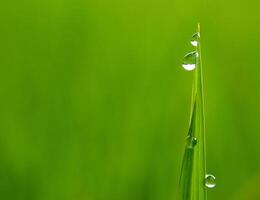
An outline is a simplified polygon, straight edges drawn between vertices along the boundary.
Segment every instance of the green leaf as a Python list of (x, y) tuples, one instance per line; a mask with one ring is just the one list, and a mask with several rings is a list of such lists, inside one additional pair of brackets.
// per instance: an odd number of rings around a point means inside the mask
[[(200, 38), (199, 36), (198, 43), (196, 49), (198, 56), (196, 60), (196, 67), (194, 73), (194, 78), (192, 94), (192, 107), (190, 123), (188, 134), (186, 140), (186, 145), (184, 154), (183, 159), (181, 172), (179, 186), (179, 193), (178, 200), (206, 200), (207, 196), (205, 184), (206, 165), (205, 142), (205, 125), (204, 108), (203, 85), (202, 61), (201, 58), (201, 47)], [(200, 24), (198, 24), (197, 31), (200, 35)]]

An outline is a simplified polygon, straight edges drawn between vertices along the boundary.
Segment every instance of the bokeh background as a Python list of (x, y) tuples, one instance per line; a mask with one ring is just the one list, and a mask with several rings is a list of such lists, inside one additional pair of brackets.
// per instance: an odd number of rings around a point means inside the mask
[(207, 145), (207, 171), (217, 176), (217, 187), (208, 191), (208, 200), (260, 200), (260, 130), (259, 126), (260, 112), (260, 28), (259, 1), (255, 0), (241, 1), (229, 1), (223, 0), (213, 1), (153, 0), (47, 0), (41, 1), (29, 0), (0, 2), (0, 152), (0, 199), (7, 200), (175, 200), (184, 146), (184, 139), (188, 128), (192, 79), (193, 73), (182, 69), (181, 64), (183, 55), (193, 49), (188, 42), (196, 27), (196, 23), (200, 20), (202, 31), (202, 51), (203, 55)]

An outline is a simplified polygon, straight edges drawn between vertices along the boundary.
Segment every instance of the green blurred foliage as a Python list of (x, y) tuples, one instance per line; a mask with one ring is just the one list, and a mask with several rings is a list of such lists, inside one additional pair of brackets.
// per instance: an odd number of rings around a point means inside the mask
[(204, 74), (208, 170), (217, 177), (217, 187), (209, 192), (209, 200), (256, 200), (260, 199), (260, 193), (257, 186), (260, 181), (260, 148), (259, 122), (260, 116), (260, 78), (259, 58), (260, 46), (259, 1), (253, 0), (232, 2), (224, 0), (215, 1), (147, 0), (92, 0), (84, 1), (54, 0), (36, 1), (30, 0), (18, 1), (0, 2), (0, 45), (0, 111), (0, 199), (7, 200), (169, 200), (175, 200), (184, 146), (184, 140), (188, 126), (192, 77), (192, 72), (186, 72), (181, 68), (182, 56), (191, 49), (189, 40), (195, 29), (197, 21), (201, 21)]

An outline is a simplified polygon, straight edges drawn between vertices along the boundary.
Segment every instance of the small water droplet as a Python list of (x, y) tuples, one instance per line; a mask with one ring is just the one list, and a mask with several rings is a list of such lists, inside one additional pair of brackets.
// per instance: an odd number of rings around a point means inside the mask
[(193, 47), (194, 46), (197, 47), (199, 42), (200, 34), (198, 31), (197, 33), (193, 34), (191, 39), (191, 43)]
[(192, 52), (191, 52), (185, 55), (183, 59), (183, 63), (182, 65), (185, 70), (190, 71), (195, 69), (196, 65), (197, 58), (198, 56), (198, 52), (194, 51)]
[(196, 138), (191, 136), (187, 136), (186, 138), (186, 142), (187, 148), (194, 148), (197, 143), (197, 139)]
[(214, 176), (211, 174), (207, 174), (205, 177), (205, 186), (208, 188), (214, 188), (216, 185), (216, 180), (215, 176)]

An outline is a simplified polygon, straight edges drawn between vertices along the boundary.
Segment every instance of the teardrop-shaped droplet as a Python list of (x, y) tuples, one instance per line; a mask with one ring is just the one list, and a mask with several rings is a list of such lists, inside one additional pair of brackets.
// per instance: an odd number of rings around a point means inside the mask
[(211, 174), (207, 174), (205, 177), (205, 186), (208, 188), (214, 188), (216, 185), (216, 180), (215, 176), (214, 176)]
[(194, 46), (197, 47), (199, 43), (200, 33), (198, 32), (194, 34), (193, 34), (191, 39), (191, 43), (193, 47)]
[(194, 148), (197, 143), (197, 139), (195, 137), (191, 136), (187, 136), (186, 139), (186, 144), (187, 148)]
[(191, 52), (185, 55), (183, 59), (183, 63), (182, 65), (185, 70), (190, 71), (195, 69), (196, 65), (197, 58), (198, 56), (198, 52), (194, 51), (195, 52)]

